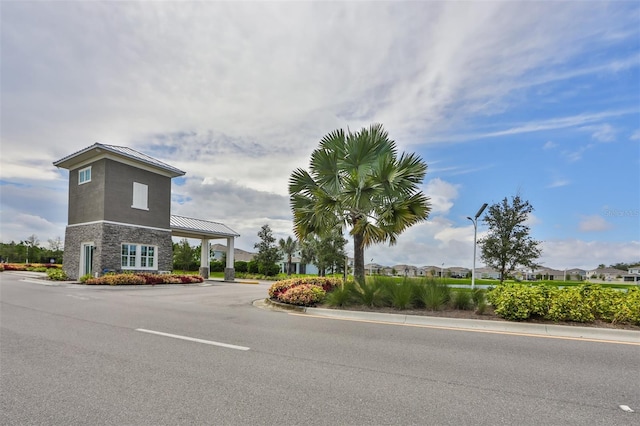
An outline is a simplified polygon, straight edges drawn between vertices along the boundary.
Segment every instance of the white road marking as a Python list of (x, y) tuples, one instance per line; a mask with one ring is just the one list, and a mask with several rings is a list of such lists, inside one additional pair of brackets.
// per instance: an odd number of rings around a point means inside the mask
[(626, 412), (632, 413), (635, 411), (629, 407), (630, 406), (624, 405), (619, 405), (619, 408)]
[(68, 297), (77, 298), (75, 299), (84, 300), (90, 300), (90, 298), (81, 296), (79, 296), (71, 294), (67, 294)]
[(205, 344), (227, 348), (239, 350), (246, 351), (250, 349), (249, 347), (240, 346), (224, 343), (206, 340), (184, 336), (166, 333), (157, 331), (142, 329), (134, 329), (140, 332), (158, 335), (183, 340)]

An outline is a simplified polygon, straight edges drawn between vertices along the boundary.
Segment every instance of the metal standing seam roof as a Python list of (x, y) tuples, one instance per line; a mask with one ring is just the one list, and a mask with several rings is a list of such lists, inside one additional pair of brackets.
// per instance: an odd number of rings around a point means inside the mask
[(218, 236), (239, 237), (240, 235), (225, 225), (221, 223), (197, 219), (174, 215), (171, 215), (170, 220), (170, 226), (172, 230), (180, 230), (198, 234), (198, 233), (207, 234)]
[(183, 176), (185, 172), (163, 162), (147, 155), (127, 147), (97, 143), (67, 156), (53, 163), (55, 166), (60, 166), (69, 160), (87, 153), (93, 150), (102, 149), (107, 152), (126, 157), (136, 161), (148, 164), (148, 165), (168, 171), (178, 176)]

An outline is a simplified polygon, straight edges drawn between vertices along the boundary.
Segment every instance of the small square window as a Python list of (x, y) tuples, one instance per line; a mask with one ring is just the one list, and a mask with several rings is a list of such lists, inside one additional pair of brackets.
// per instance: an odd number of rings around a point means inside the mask
[(83, 184), (91, 181), (91, 166), (79, 170), (78, 175), (78, 184)]

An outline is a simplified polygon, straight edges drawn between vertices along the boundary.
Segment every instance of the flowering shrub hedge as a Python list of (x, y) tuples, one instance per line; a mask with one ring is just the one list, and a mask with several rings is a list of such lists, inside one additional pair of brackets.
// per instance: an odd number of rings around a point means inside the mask
[(61, 269), (62, 265), (57, 264), (45, 263), (47, 264), (39, 263), (28, 264), (16, 263), (2, 263), (0, 266), (0, 271), (29, 271), (44, 272), (50, 269), (55, 269), (53, 268)]
[(529, 286), (522, 284), (504, 284), (490, 290), (487, 294), (487, 298), (493, 306), (496, 314), (506, 319), (519, 321), (537, 317), (555, 321), (570, 321), (584, 323), (600, 320), (613, 323), (628, 323), (640, 325), (640, 289), (632, 288), (626, 291), (620, 291), (593, 285), (585, 285), (577, 287), (557, 288), (551, 288), (543, 286)]
[(316, 304), (324, 299), (326, 293), (319, 285), (303, 284), (291, 288), (280, 295), (279, 300), (285, 303), (303, 306), (311, 306)]
[(56, 268), (52, 268), (47, 270), (47, 275), (48, 279), (55, 281), (64, 281), (69, 280), (69, 279), (64, 271), (64, 270)]
[(101, 277), (85, 279), (84, 283), (88, 285), (144, 285), (149, 284), (153, 285), (158, 284), (181, 284), (200, 283), (205, 280), (199, 275), (180, 275), (168, 274), (134, 273), (123, 273), (121, 274), (107, 274)]
[[(298, 305), (309, 306), (314, 305), (322, 301), (326, 293), (330, 292), (341, 284), (342, 280), (338, 278), (316, 277), (305, 277), (301, 278), (295, 278), (276, 282), (269, 288), (268, 293), (270, 298), (284, 303), (288, 303)], [(290, 292), (300, 287), (306, 287), (302, 290), (297, 290), (290, 294)], [(309, 288), (314, 287), (322, 291), (320, 292)]]

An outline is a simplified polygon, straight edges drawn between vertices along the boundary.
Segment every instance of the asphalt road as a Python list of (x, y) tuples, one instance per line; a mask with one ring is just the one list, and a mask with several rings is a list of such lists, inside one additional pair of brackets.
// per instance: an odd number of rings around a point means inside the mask
[(160, 425), (164, 424), (255, 425), (640, 425), (640, 345), (496, 334), (327, 319), (258, 309), (251, 302), (266, 296), (267, 285), (215, 283), (205, 286), (110, 287), (50, 286), (20, 280), (19, 275), (0, 273), (0, 425)]

